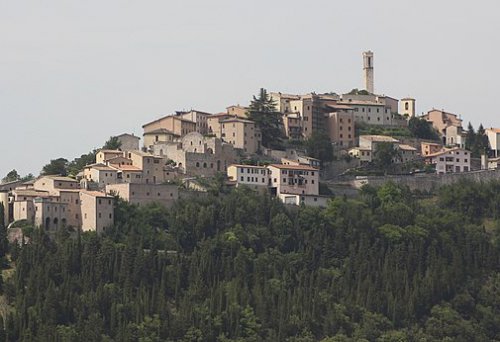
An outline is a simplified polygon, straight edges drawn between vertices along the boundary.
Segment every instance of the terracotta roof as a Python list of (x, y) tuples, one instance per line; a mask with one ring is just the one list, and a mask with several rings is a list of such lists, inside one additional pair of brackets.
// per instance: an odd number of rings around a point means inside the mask
[(276, 164), (272, 164), (268, 166), (270, 167), (274, 167), (280, 169), (299, 170), (305, 170), (314, 171), (318, 171), (318, 169), (307, 165), (292, 165)]
[(429, 157), (434, 157), (446, 154), (450, 152), (459, 151), (470, 152), (461, 148), (455, 147), (457, 148), (445, 149), (444, 150), (431, 154), (425, 156), (426, 158)]
[(223, 120), (219, 121), (223, 123), (228, 122), (235, 122), (250, 123), (254, 124), (256, 122), (249, 120), (242, 119), (240, 118), (235, 118), (237, 117)]
[(56, 181), (58, 181), (73, 182), (78, 183), (78, 181), (72, 178), (58, 175), (43, 175), (45, 176), (41, 176), (39, 179), (43, 178), (47, 178), (52, 179)]
[(84, 190), (80, 192), (83, 194), (85, 194), (94, 197), (102, 197), (111, 198), (113, 197), (106, 194), (104, 192), (94, 191), (90, 191)]
[(149, 125), (159, 122), (163, 120), (171, 118), (174, 120), (178, 120), (191, 123), (193, 124), (197, 124), (196, 123), (190, 120), (187, 120), (180, 117), (175, 114), (170, 114), (160, 118), (147, 123), (142, 126), (142, 128), (144, 128)]
[(91, 164), (84, 167), (90, 169), (90, 168), (102, 171), (116, 171), (116, 170), (104, 164), (100, 163), (95, 163), (97, 164)]
[(168, 130), (164, 128), (160, 128), (150, 131), (146, 132), (145, 131), (143, 135), (156, 134), (169, 134), (178, 136), (178, 135), (169, 130)]
[(143, 170), (135, 166), (131, 165), (125, 165), (111, 164), (112, 167), (122, 171), (141, 171)]
[(48, 191), (42, 191), (30, 189), (14, 189), (13, 191), (16, 195), (20, 196), (35, 197), (50, 197)]
[(230, 165), (229, 166), (229, 167), (233, 166), (237, 167), (252, 168), (267, 168), (267, 166), (263, 165), (259, 166), (257, 165), (253, 165), (237, 164), (232, 164)]

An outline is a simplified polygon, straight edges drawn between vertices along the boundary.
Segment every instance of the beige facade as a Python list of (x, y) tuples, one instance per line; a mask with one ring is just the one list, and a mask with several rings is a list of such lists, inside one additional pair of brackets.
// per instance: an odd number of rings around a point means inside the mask
[(350, 106), (335, 105), (330, 107), (335, 112), (328, 113), (327, 122), (327, 131), (331, 141), (341, 148), (347, 148), (351, 147), (355, 145), (355, 138), (354, 115), (353, 110)]
[(416, 103), (415, 99), (411, 98), (404, 98), (400, 100), (401, 107), (399, 113), (404, 116), (408, 118), (410, 118), (415, 117), (416, 113)]
[(153, 154), (162, 157), (167, 161), (173, 161), (179, 172), (192, 176), (213, 176), (219, 172), (226, 172), (228, 166), (236, 161), (237, 155), (233, 145), (224, 142), (220, 139), (215, 137), (206, 137), (196, 132), (187, 135), (179, 142), (154, 145)]
[(121, 157), (123, 156), (123, 152), (119, 150), (101, 150), (97, 152), (96, 157), (96, 163), (99, 164), (103, 164), (107, 161), (116, 157)]
[(120, 143), (120, 149), (124, 151), (131, 150), (136, 150), (140, 149), (140, 137), (135, 136), (134, 134), (125, 133), (117, 136), (117, 138)]
[(247, 119), (248, 117), (247, 113), (249, 108), (247, 107), (242, 106), (238, 105), (233, 105), (226, 108), (226, 111), (229, 115), (238, 117), (243, 119)]
[(34, 189), (44, 191), (48, 191), (50, 195), (58, 196), (60, 190), (65, 190), (72, 189), (70, 190), (80, 189), (79, 182), (74, 179), (68, 177), (56, 176), (42, 176), (34, 182)]
[(265, 166), (245, 165), (235, 164), (228, 167), (227, 173), (229, 180), (234, 182), (238, 185), (243, 185), (248, 186), (256, 190), (268, 187), (270, 178), (268, 168)]
[(179, 197), (178, 185), (162, 184), (123, 184), (116, 184), (107, 186), (106, 191), (108, 194), (117, 195), (124, 200), (132, 204), (143, 205), (151, 203), (159, 203), (167, 207), (173, 206), (172, 205)]
[(365, 90), (372, 94), (374, 93), (374, 65), (373, 61), (374, 57), (372, 51), (365, 51), (367, 52), (363, 52), (363, 68), (364, 76)]
[(225, 113), (218, 113), (220, 114), (215, 114), (207, 118), (208, 130), (208, 134), (213, 135), (214, 135), (219, 138), (221, 138), (222, 132), (221, 130), (222, 126), (220, 122), (223, 120), (229, 119), (231, 118), (235, 118), (235, 116)]
[[(350, 155), (354, 156), (359, 158), (361, 162), (373, 162), (374, 154), (377, 148), (377, 145), (381, 143), (390, 143), (395, 147), (393, 148), (398, 148), (399, 144), (398, 140), (388, 136), (376, 135), (361, 135), (359, 138), (359, 147), (350, 150)], [(399, 162), (399, 159), (394, 161), (395, 162)]]
[(175, 115), (169, 115), (148, 123), (142, 126), (145, 134), (146, 133), (162, 128), (167, 130), (178, 136), (183, 136), (191, 132), (195, 132), (197, 130), (197, 126), (196, 122), (184, 119), (179, 116)]
[(145, 183), (163, 183), (163, 168), (165, 163), (162, 157), (158, 156), (148, 153), (140, 151), (128, 151), (126, 157), (132, 160), (132, 165), (142, 170), (142, 181)]
[(326, 125), (325, 118), (325, 113), (329, 112), (329, 106), (334, 105), (339, 98), (338, 95), (332, 94), (318, 94), (312, 93), (304, 95), (297, 95), (285, 94), (277, 92), (270, 93), (271, 98), (276, 104), (277, 110), (284, 115), (294, 114), (300, 119), (300, 123), (302, 138), (308, 138), (316, 131), (324, 130)]
[(444, 145), (452, 146), (457, 145), (465, 145), (464, 137), (463, 139), (462, 121), (456, 114), (448, 113), (442, 110), (433, 109), (426, 114), (421, 117), (431, 123), (433, 127), (437, 130), (441, 137)]
[(442, 150), (443, 146), (443, 145), (437, 143), (427, 142), (421, 142), (421, 155), (425, 157), (426, 156), (436, 153)]
[(249, 154), (253, 154), (260, 150), (261, 144), (261, 133), (256, 127), (253, 121), (236, 118), (221, 120), (221, 138), (226, 142), (230, 143), (236, 148), (240, 149)]
[(95, 191), (80, 191), (80, 196), (82, 224), (81, 227), (82, 231), (95, 231), (99, 234), (103, 232), (108, 228), (112, 226), (114, 222), (114, 200), (112, 196), (105, 195), (104, 193)]
[(443, 149), (442, 151), (426, 156), (425, 160), (427, 164), (435, 165), (436, 173), (441, 174), (452, 173), (467, 172), (471, 170), (470, 161), (471, 163), (471, 158), (470, 151), (465, 150), (460, 148), (454, 148), (450, 149)]
[(285, 131), (285, 136), (290, 139), (297, 140), (302, 139), (302, 121), (298, 113), (287, 113), (283, 114), (283, 123)]
[(154, 145), (159, 143), (172, 142), (176, 140), (181, 137), (168, 130), (163, 128), (160, 128), (143, 134), (144, 144), (144, 148), (149, 151), (151, 151)]
[(94, 183), (98, 188), (103, 188), (107, 185), (117, 183), (117, 173), (118, 171), (114, 168), (110, 166), (103, 164), (92, 164), (86, 166), (83, 170), (83, 178), (88, 182)]
[(192, 111), (184, 112), (180, 112), (179, 115), (182, 119), (190, 121), (196, 123), (196, 132), (203, 134), (203, 135), (208, 134), (208, 124), (207, 120), (212, 114), (205, 112), (194, 110), (190, 110)]
[(319, 171), (318, 169), (303, 165), (294, 165), (272, 164), (267, 167), (270, 173), (270, 186), (275, 189), (276, 194), (292, 194), (319, 195)]
[(71, 182), (64, 177), (58, 177), (44, 176), (35, 181), (32, 189), (13, 189), (14, 204), (13, 202), (14, 220), (26, 220), (50, 232), (65, 227), (72, 227), (86, 231), (92, 230), (101, 233), (105, 228), (110, 226), (114, 223), (113, 213), (114, 199), (99, 191), (88, 191), (77, 188), (78, 183), (75, 181)]

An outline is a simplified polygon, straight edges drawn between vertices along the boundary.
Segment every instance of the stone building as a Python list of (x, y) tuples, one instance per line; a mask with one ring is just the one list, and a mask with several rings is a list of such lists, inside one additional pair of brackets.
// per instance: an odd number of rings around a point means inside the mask
[(237, 155), (233, 145), (224, 142), (220, 139), (215, 137), (206, 137), (197, 132), (193, 132), (183, 137), (180, 142), (164, 143), (155, 144), (153, 147), (153, 154), (163, 158), (167, 162), (171, 161), (177, 167), (179, 171), (191, 176), (213, 176), (219, 172), (226, 172), (228, 166), (236, 161)]
[(462, 120), (455, 114), (449, 113), (442, 110), (433, 109), (426, 114), (421, 117), (431, 123), (433, 127), (437, 130), (442, 140), (442, 143), (447, 146), (456, 146), (464, 148), (465, 144), (465, 133), (462, 126)]
[(143, 205), (151, 203), (158, 203), (168, 207), (172, 206), (175, 201), (179, 198), (179, 191), (177, 185), (165, 184), (145, 184), (123, 183), (121, 184), (114, 184), (106, 186), (106, 193), (112, 195), (117, 195), (124, 200), (132, 204)]
[(221, 127), (221, 134), (219, 138), (228, 143), (232, 144), (234, 148), (241, 149), (244, 153), (253, 154), (260, 150), (261, 146), (261, 134), (253, 121), (237, 118), (230, 118), (220, 121)]
[(172, 115), (168, 115), (156, 120), (147, 123), (142, 126), (144, 133), (146, 133), (160, 129), (165, 129), (174, 134), (178, 136), (183, 136), (191, 132), (195, 132), (197, 129), (197, 123), (183, 118), (180, 116), (174, 114)]
[(13, 200), (13, 221), (25, 220), (48, 231), (55, 231), (64, 227), (71, 227), (85, 231), (92, 231), (103, 232), (105, 228), (113, 225), (114, 221), (113, 213), (114, 199), (99, 191), (87, 191), (80, 188), (78, 182), (70, 178), (57, 176), (42, 176), (34, 182), (31, 188), (16, 189), (12, 190)]
[(125, 133), (117, 136), (116, 136), (118, 140), (120, 143), (120, 149), (124, 151), (129, 150), (136, 150), (140, 149), (140, 137), (135, 136), (134, 134)]
[(348, 148), (355, 145), (355, 140), (354, 113), (352, 107), (343, 105), (330, 105), (329, 108), (331, 112), (327, 114), (327, 131), (331, 142), (341, 148)]

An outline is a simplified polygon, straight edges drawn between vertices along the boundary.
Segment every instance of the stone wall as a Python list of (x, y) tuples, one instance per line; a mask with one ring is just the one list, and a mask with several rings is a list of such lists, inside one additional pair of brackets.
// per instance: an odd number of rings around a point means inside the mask
[(438, 188), (444, 185), (449, 185), (464, 179), (479, 182), (485, 182), (500, 179), (500, 169), (495, 170), (483, 170), (461, 173), (453, 173), (440, 175), (434, 174), (424, 174), (409, 176), (396, 176), (374, 177), (361, 177), (350, 181), (351, 186), (357, 189), (366, 184), (373, 186), (380, 186), (389, 181), (402, 185), (407, 186), (412, 190), (430, 191)]

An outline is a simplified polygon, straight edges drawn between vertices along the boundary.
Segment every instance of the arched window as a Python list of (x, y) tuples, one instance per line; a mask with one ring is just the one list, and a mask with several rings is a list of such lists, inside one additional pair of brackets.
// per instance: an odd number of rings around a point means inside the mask
[(204, 169), (205, 168), (207, 168), (207, 164), (205, 161), (203, 164)]
[(200, 163), (198, 162), (196, 162), (196, 167), (200, 167)]
[(409, 104), (407, 101), (405, 104), (405, 110), (409, 110)]

